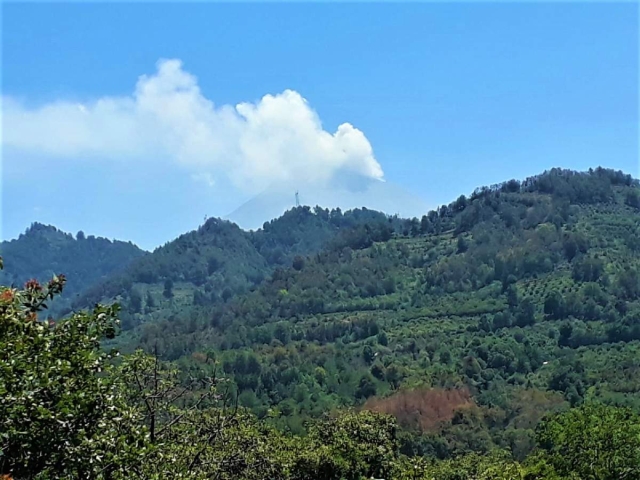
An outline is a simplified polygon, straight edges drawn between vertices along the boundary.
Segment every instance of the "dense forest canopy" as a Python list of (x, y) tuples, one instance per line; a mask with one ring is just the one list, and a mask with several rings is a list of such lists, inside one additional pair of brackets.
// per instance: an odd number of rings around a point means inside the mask
[[(268, 421), (300, 434), (305, 432), (304, 422), (334, 409), (365, 405), (395, 415), (403, 426), (404, 451), (446, 458), (463, 452), (486, 451), (493, 447), (511, 448), (521, 459), (534, 447), (534, 427), (544, 413), (595, 399), (638, 409), (638, 342), (640, 235), (637, 180), (620, 172), (598, 169), (583, 173), (557, 169), (521, 182), (511, 181), (473, 192), (416, 220), (375, 217), (337, 232), (321, 249), (307, 256), (295, 254), (257, 285), (216, 300), (206, 297), (206, 286), (182, 290), (182, 295), (193, 298), (191, 305), (179, 304), (177, 298), (168, 299), (160, 289), (137, 283), (141, 297), (167, 309), (161, 315), (141, 302), (137, 313), (129, 307), (126, 293), (122, 298), (124, 327), (133, 327), (116, 344), (128, 352), (140, 346), (178, 364), (187, 372), (201, 367), (201, 358), (216, 358), (242, 404), (262, 419), (275, 409), (280, 417)], [(435, 404), (446, 413), (432, 418)]]
[(247, 232), (230, 222), (214, 218), (208, 220), (196, 230), (185, 234), (157, 249), (153, 253), (130, 264), (124, 271), (90, 287), (73, 303), (75, 308), (89, 306), (99, 301), (109, 301), (115, 298), (127, 306), (126, 326), (131, 327), (140, 322), (141, 318), (164, 318), (190, 307), (223, 303), (235, 295), (245, 293), (266, 279), (278, 268), (291, 266), (294, 261), (300, 262), (304, 256), (318, 252), (344, 234), (359, 231), (371, 224), (383, 225), (389, 237), (393, 224), (400, 225), (400, 219), (390, 220), (383, 214), (365, 209), (342, 212), (338, 209), (331, 210), (304, 206), (292, 209), (279, 218), (264, 224), (263, 228), (255, 232)]
[[(245, 232), (229, 222), (214, 219), (97, 282), (89, 281), (71, 308), (80, 311), (101, 302), (121, 305), (122, 335), (86, 346), (88, 359), (114, 348), (125, 354), (125, 362), (99, 357), (121, 397), (118, 406), (131, 414), (131, 428), (146, 432), (141, 439), (115, 449), (133, 456), (118, 462), (137, 462), (146, 455), (172, 456), (186, 478), (211, 478), (213, 465), (236, 465), (228, 458), (241, 459), (244, 470), (227, 470), (217, 478), (405, 478), (640, 478), (638, 415), (640, 407), (640, 184), (622, 172), (598, 168), (584, 173), (555, 169), (522, 181), (513, 180), (472, 192), (419, 218), (401, 219), (364, 209), (347, 212), (298, 206), (255, 232)], [(144, 389), (131, 392), (131, 373), (147, 379), (161, 364), (170, 392), (186, 391), (187, 398), (161, 404), (165, 412), (153, 421), (170, 425), (174, 417), (196, 419), (180, 425), (180, 433), (160, 441), (154, 435)], [(42, 331), (47, 343), (58, 328), (88, 331), (64, 326), (117, 316), (113, 306), (75, 315)], [(31, 294), (8, 289), (6, 315), (31, 315), (34, 307), (20, 307)], [(202, 421), (216, 440), (202, 445), (197, 426)], [(239, 451), (253, 444), (262, 454), (250, 459)], [(251, 465), (282, 474), (249, 475)], [(141, 470), (140, 478), (163, 478), (161, 471)], [(51, 362), (68, 353), (51, 350)], [(222, 448), (224, 433), (231, 435), (228, 449)], [(237, 410), (224, 403), (223, 398), (237, 402)], [(111, 330), (96, 330), (101, 336), (112, 337)], [(79, 370), (91, 385), (91, 372)], [(20, 352), (28, 364), (29, 349)]]
[(37, 312), (64, 289), (65, 277), (56, 275), (45, 286), (31, 279), (22, 290), (0, 286), (0, 475), (5, 479), (197, 479), (253, 479), (312, 480), (388, 478), (399, 479), (566, 479), (589, 478), (604, 480), (640, 478), (640, 417), (627, 408), (590, 404), (558, 414), (547, 415), (535, 429), (536, 450), (522, 461), (515, 461), (508, 451), (495, 450), (485, 455), (469, 454), (445, 461), (403, 453), (396, 421), (390, 416), (367, 412), (346, 412), (308, 424), (308, 433), (303, 437), (280, 431), (242, 408), (228, 404), (222, 377), (208, 376), (197, 379), (142, 351), (121, 358), (117, 352), (102, 349), (99, 340), (113, 338), (118, 328), (117, 307), (96, 306), (92, 312), (80, 312), (60, 321), (37, 321)]
[(136, 259), (143, 257), (146, 253), (130, 242), (114, 241), (104, 238), (86, 234), (80, 230), (75, 236), (63, 232), (52, 226), (34, 223), (16, 239), (0, 243), (0, 252), (6, 260), (5, 270), (0, 271), (0, 283), (6, 285), (22, 285), (28, 280), (34, 278), (44, 282), (57, 273), (64, 272), (70, 279), (63, 293), (52, 306), (54, 311), (65, 311), (82, 291), (124, 268)]

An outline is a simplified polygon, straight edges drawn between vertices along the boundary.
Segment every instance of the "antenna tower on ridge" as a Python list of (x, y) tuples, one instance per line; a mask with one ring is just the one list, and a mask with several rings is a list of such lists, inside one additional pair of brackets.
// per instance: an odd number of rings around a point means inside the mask
[(295, 201), (296, 207), (298, 207), (300, 206), (299, 197), (299, 193), (296, 189), (295, 196)]

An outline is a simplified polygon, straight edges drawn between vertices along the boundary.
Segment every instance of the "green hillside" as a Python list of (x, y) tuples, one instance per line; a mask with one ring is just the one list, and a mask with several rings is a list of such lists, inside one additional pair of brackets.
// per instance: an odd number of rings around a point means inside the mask
[(364, 210), (349, 212), (295, 209), (256, 232), (246, 233), (226, 221), (214, 220), (137, 260), (85, 292), (77, 302), (121, 301), (124, 332), (117, 338), (117, 306), (99, 306), (59, 321), (36, 322), (42, 304), (63, 291), (64, 279), (56, 278), (47, 283), (28, 282), (24, 290), (0, 287), (0, 478), (142, 478), (330, 480), (364, 478), (539, 480), (640, 478), (640, 184), (626, 174), (602, 169), (579, 173), (557, 169), (521, 182), (513, 181), (478, 190), (418, 219), (403, 220)]
[(67, 310), (76, 297), (85, 289), (102, 281), (112, 274), (122, 270), (136, 259), (143, 257), (146, 253), (130, 242), (117, 241), (78, 232), (76, 236), (63, 232), (54, 227), (34, 222), (27, 230), (16, 239), (0, 243), (0, 253), (5, 259), (5, 269), (0, 272), (0, 284), (22, 286), (28, 279), (49, 280), (54, 274), (65, 274), (69, 280), (63, 295), (52, 304), (53, 313)]
[(204, 369), (207, 356), (217, 359), (226, 375), (230, 376), (241, 403), (261, 418), (276, 411), (275, 424), (302, 433), (305, 419), (348, 406), (362, 406), (394, 414), (406, 429), (405, 451), (446, 457), (464, 451), (485, 451), (495, 446), (510, 448), (517, 456), (525, 456), (533, 446), (533, 429), (545, 412), (596, 399), (640, 410), (638, 377), (640, 344), (640, 219), (637, 181), (621, 173), (600, 169), (585, 173), (555, 170), (519, 183), (515, 181), (479, 190), (418, 219), (398, 223), (392, 236), (370, 244), (365, 237), (370, 227), (347, 230), (318, 253), (299, 260), (290, 268), (280, 268), (254, 290), (225, 302), (179, 309), (171, 317), (149, 322), (119, 340), (127, 350), (139, 345), (175, 361), (185, 373)]
[[(239, 406), (225, 388), (226, 378), (214, 375), (195, 379), (156, 357), (139, 352), (123, 356), (102, 348), (99, 340), (113, 338), (117, 321), (117, 307), (98, 306), (91, 312), (80, 312), (59, 321), (37, 322), (37, 313), (64, 288), (64, 277), (57, 277), (43, 285), (31, 280), (23, 290), (0, 286), (0, 476), (3, 480), (50, 479), (141, 480), (173, 478), (200, 480), (215, 478), (222, 480), (349, 480), (382, 479), (443, 480), (482, 479), (505, 480), (636, 479), (640, 477), (640, 417), (628, 408), (591, 404), (544, 416), (535, 429), (535, 450), (521, 461), (513, 458), (518, 451), (496, 450), (484, 455), (472, 453), (443, 461), (408, 451), (394, 417), (372, 412), (342, 412), (307, 424), (307, 435), (301, 436), (282, 431)], [(449, 392), (439, 396), (434, 411), (440, 413), (451, 411), (452, 399), (469, 403), (469, 398)], [(454, 414), (457, 423), (465, 417), (460, 404)], [(524, 398), (523, 411), (532, 399)]]
[(287, 212), (280, 218), (264, 224), (263, 228), (255, 232), (247, 232), (230, 222), (213, 218), (197, 229), (181, 236), (133, 263), (124, 271), (97, 284), (83, 293), (74, 303), (74, 308), (84, 308), (99, 302), (110, 302), (117, 300), (123, 307), (122, 318), (126, 329), (151, 320), (164, 319), (183, 314), (195, 306), (213, 306), (223, 304), (236, 295), (245, 293), (268, 278), (276, 268), (289, 267), (304, 256), (318, 251), (341, 238), (341, 232), (354, 231), (366, 224), (383, 226), (365, 235), (365, 241), (371, 241), (372, 236), (390, 236), (391, 229), (401, 224), (398, 219), (389, 219), (381, 213), (360, 208), (343, 214), (339, 209), (331, 210), (318, 208), (298, 207)]

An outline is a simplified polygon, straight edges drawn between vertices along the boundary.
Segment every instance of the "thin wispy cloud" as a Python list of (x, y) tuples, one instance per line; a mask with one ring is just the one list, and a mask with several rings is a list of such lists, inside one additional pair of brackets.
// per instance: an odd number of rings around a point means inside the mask
[(365, 135), (349, 123), (343, 123), (332, 133), (324, 130), (318, 115), (298, 92), (289, 90), (273, 95), (266, 95), (254, 103), (249, 102), (236, 105), (217, 105), (203, 95), (195, 76), (184, 70), (180, 60), (159, 60), (156, 73), (139, 77), (131, 96), (98, 98), (94, 101), (80, 104), (61, 100), (31, 108), (11, 97), (2, 96), (4, 122), (3, 143), (16, 151), (92, 162), (95, 158), (125, 161), (145, 161), (163, 159), (179, 163), (190, 169), (195, 178), (215, 188), (216, 181), (222, 175), (231, 180), (235, 186), (247, 192), (255, 192), (274, 182), (294, 180), (311, 181), (326, 180), (342, 170), (377, 179), (383, 179), (383, 172)]

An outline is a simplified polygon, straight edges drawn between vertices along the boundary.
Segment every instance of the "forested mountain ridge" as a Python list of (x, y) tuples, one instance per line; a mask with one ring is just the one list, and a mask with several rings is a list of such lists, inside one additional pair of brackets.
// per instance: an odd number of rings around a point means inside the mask
[[(638, 182), (628, 175), (603, 169), (581, 173), (556, 169), (520, 182), (515, 180), (480, 189), (417, 219), (400, 219), (364, 209), (347, 212), (297, 207), (255, 232), (245, 232), (230, 222), (213, 219), (93, 285), (74, 301), (74, 309), (114, 299), (122, 304), (123, 327), (130, 331), (117, 342), (127, 350), (142, 346), (180, 364), (184, 372), (193, 370), (207, 356), (219, 359), (242, 403), (261, 417), (271, 408), (281, 414), (276, 423), (301, 432), (303, 420), (340, 407), (366, 404), (369, 408), (394, 413), (411, 432), (405, 448), (445, 456), (461, 451), (507, 445), (524, 455), (531, 446), (532, 427), (544, 411), (593, 398), (638, 407), (633, 372), (640, 371), (637, 363), (640, 226)], [(52, 245), (68, 242), (91, 242), (36, 225), (33, 232)], [(448, 404), (441, 415), (431, 419), (428, 405)], [(60, 262), (42, 275), (74, 272)], [(4, 249), (8, 267), (13, 262), (10, 251)]]
[(314, 209), (305, 206), (292, 209), (279, 218), (265, 223), (262, 229), (254, 232), (246, 232), (231, 222), (215, 218), (210, 219), (197, 229), (185, 234), (157, 249), (149, 255), (134, 262), (125, 270), (93, 286), (76, 300), (73, 308), (83, 308), (99, 302), (119, 301), (123, 308), (123, 320), (127, 329), (147, 320), (170, 317), (194, 306), (222, 304), (237, 294), (247, 292), (267, 278), (276, 268), (290, 265), (304, 256), (318, 251), (340, 237), (340, 233), (369, 225), (383, 225), (389, 236), (392, 228), (400, 224), (399, 219), (388, 219), (383, 213), (360, 209), (342, 213), (339, 209), (329, 210), (318, 207)]
[(419, 219), (401, 221), (390, 231), (374, 233), (371, 227), (346, 230), (317, 254), (298, 259), (292, 267), (280, 268), (254, 290), (214, 304), (203, 304), (178, 311), (171, 317), (147, 323), (122, 340), (125, 346), (141, 345), (179, 363), (184, 372), (196, 371), (206, 357), (216, 358), (232, 381), (242, 403), (261, 417), (274, 408), (281, 414), (277, 424), (301, 432), (306, 418), (355, 404), (394, 414), (408, 430), (403, 449), (445, 457), (464, 451), (506, 447), (522, 458), (533, 446), (533, 428), (545, 412), (596, 399), (637, 409), (640, 338), (640, 191), (637, 180), (618, 172), (602, 169), (581, 173), (556, 169), (523, 182), (514, 181), (478, 190)]
[(123, 269), (133, 261), (144, 256), (146, 252), (129, 242), (108, 239), (91, 235), (86, 236), (81, 230), (75, 237), (52, 226), (35, 222), (15, 240), (0, 242), (0, 252), (5, 258), (5, 269), (0, 272), (0, 284), (22, 286), (28, 279), (48, 280), (55, 274), (63, 273), (68, 276), (69, 281), (63, 295), (52, 305), (54, 312), (68, 309), (73, 299), (85, 289), (106, 278), (111, 274)]

